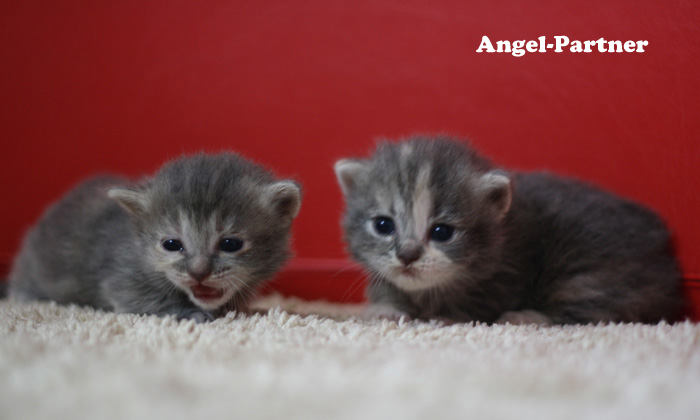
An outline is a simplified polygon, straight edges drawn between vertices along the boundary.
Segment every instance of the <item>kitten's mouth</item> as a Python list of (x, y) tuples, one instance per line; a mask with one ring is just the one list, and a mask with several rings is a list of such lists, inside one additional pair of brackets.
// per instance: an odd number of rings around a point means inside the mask
[(202, 285), (196, 285), (191, 287), (190, 291), (191, 290), (195, 298), (202, 301), (215, 300), (220, 298), (224, 295), (224, 290), (206, 286)]
[(405, 276), (412, 277), (417, 277), (418, 275), (418, 269), (412, 266), (404, 266), (399, 269), (400, 274)]

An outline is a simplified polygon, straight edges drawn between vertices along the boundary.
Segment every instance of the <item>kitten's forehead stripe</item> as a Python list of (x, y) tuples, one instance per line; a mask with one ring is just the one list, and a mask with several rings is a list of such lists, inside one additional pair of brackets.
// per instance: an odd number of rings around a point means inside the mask
[(219, 224), (218, 221), (218, 214), (216, 213), (212, 213), (209, 219), (208, 228), (209, 228), (209, 232), (216, 232), (218, 229), (217, 228)]
[(431, 164), (425, 164), (419, 171), (415, 183), (415, 190), (412, 198), (413, 208), (413, 224), (415, 239), (423, 240), (426, 234), (432, 213), (433, 209), (433, 195), (430, 186), (430, 181), (432, 169)]
[(179, 228), (180, 234), (184, 237), (188, 235), (191, 230), (189, 221), (190, 219), (185, 212), (181, 209), (178, 212), (179, 218), (178, 216), (179, 222)]
[(198, 227), (192, 225), (192, 220), (188, 216), (186, 211), (180, 210), (179, 215), (180, 229), (182, 237), (185, 243), (186, 250), (190, 253), (194, 253), (200, 246), (197, 236), (197, 232), (200, 231)]
[(404, 218), (406, 214), (406, 204), (402, 198), (398, 193), (393, 193), (394, 201), (392, 207), (394, 216), (400, 219)]

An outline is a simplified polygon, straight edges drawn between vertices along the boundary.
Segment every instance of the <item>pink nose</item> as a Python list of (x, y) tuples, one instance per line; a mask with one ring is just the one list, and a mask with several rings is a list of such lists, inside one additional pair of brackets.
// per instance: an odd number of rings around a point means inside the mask
[(407, 267), (412, 263), (419, 259), (422, 255), (423, 251), (422, 247), (407, 247), (397, 250), (397, 258), (403, 262)]
[(211, 274), (211, 270), (212, 269), (208, 268), (204, 269), (195, 271), (191, 270), (189, 271), (189, 275), (194, 279), (200, 283), (207, 279)]

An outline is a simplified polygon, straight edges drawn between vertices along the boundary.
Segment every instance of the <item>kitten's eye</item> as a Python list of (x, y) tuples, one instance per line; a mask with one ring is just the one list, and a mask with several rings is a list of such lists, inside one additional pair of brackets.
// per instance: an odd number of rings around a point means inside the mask
[(162, 244), (163, 248), (167, 250), (168, 251), (181, 251), (183, 250), (183, 246), (182, 242), (176, 239), (168, 239), (170, 240), (165, 240)]
[(453, 237), (454, 231), (454, 227), (446, 224), (436, 224), (431, 227), (429, 234), (430, 239), (439, 242), (445, 242), (449, 240)]
[(236, 252), (242, 249), (244, 243), (243, 240), (236, 238), (225, 238), (221, 240), (219, 246), (220, 250), (224, 252), (231, 253)]
[(395, 229), (394, 223), (392, 219), (388, 217), (377, 217), (374, 222), (374, 227), (377, 232), (381, 235), (390, 235), (394, 233)]

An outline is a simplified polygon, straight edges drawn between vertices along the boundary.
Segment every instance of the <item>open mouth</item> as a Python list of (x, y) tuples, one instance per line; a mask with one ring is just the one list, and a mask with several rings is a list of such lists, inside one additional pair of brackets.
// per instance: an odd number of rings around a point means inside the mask
[(417, 270), (411, 267), (405, 267), (401, 269), (400, 274), (410, 277), (417, 277)]
[(215, 300), (221, 298), (225, 292), (221, 289), (219, 289), (202, 285), (196, 285), (191, 287), (190, 291), (191, 290), (195, 298), (202, 301)]

